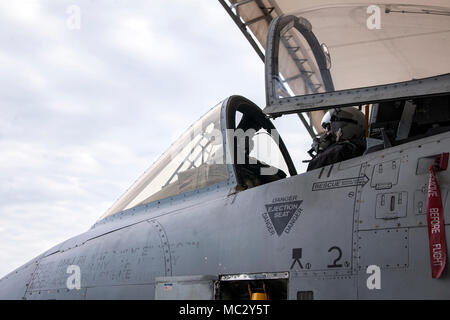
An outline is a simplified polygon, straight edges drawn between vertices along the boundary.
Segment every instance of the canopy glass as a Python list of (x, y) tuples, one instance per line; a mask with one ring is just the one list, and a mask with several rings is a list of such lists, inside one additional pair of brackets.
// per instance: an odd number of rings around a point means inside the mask
[(269, 70), (267, 77), (268, 85), (268, 105), (275, 104), (291, 97), (395, 83), (450, 73), (450, 8), (404, 5), (343, 5), (310, 10), (282, 16), (275, 20), (269, 32), (271, 42), (269, 62), (266, 66)]
[(173, 196), (212, 185), (228, 179), (228, 171), (224, 156), (224, 147), (220, 119), (222, 103), (220, 103), (199, 120), (181, 136), (157, 162), (139, 179), (133, 185), (100, 219), (120, 211), (144, 204)]

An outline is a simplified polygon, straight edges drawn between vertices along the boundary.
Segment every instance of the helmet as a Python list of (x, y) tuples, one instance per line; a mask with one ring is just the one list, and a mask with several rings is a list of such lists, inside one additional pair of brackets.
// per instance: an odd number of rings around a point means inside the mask
[(365, 117), (363, 113), (357, 109), (353, 107), (343, 108), (330, 110), (326, 113), (322, 119), (322, 126), (327, 132), (332, 133), (336, 141), (345, 140), (349, 140), (357, 138), (362, 138), (365, 134)]

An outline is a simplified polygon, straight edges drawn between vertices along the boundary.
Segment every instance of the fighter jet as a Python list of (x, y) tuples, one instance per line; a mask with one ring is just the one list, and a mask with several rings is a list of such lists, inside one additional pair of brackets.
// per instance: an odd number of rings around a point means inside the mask
[[(266, 105), (263, 110), (244, 97), (232, 95), (215, 106), (183, 134), (125, 193), (89, 230), (48, 250), (0, 280), (0, 299), (299, 299), (450, 299), (450, 279), (446, 267), (450, 217), (448, 156), (450, 149), (450, 10), (446, 0), (398, 0), (393, 4), (387, 1), (354, 1), (218, 0), (265, 63)], [(306, 172), (298, 173), (287, 148), (271, 120), (280, 116), (297, 118), (311, 136), (311, 150), (305, 150)]]

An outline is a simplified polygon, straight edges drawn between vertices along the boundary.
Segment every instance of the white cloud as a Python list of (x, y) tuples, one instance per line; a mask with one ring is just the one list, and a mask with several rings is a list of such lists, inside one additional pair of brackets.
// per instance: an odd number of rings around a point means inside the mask
[[(132, 1), (134, 2), (76, 1), (81, 9), (81, 30), (72, 32), (66, 28), (66, 7), (73, 2), (2, 1), (0, 5), (0, 52), (0, 135), (0, 258), (0, 277), (58, 243), (87, 230), (112, 204), (191, 124), (217, 103), (233, 94), (243, 94), (264, 108), (264, 71), (262, 62), (217, 1), (171, 1)], [(309, 144), (306, 134), (292, 133), (302, 126), (293, 115), (293, 122), (276, 124), (292, 153), (302, 161)]]
[(72, 73), (81, 74), (88, 77), (101, 78), (101, 77), (105, 71), (102, 61), (94, 56), (87, 53), (82, 48), (71, 45), (71, 43), (62, 42), (47, 48), (43, 58), (43, 62), (53, 66), (53, 67), (60, 68), (60, 71), (71, 76)]
[(26, 0), (21, 1), (4, 1), (0, 2), (0, 16), (20, 28), (25, 28), (34, 36), (40, 35), (41, 36), (57, 36), (62, 32), (65, 27), (65, 20), (68, 18), (63, 10), (60, 15), (52, 15), (47, 12), (45, 5), (42, 1)]
[(145, 17), (137, 16), (128, 16), (121, 18), (113, 29), (113, 33), (111, 37), (118, 48), (123, 49), (131, 56), (136, 56), (145, 63), (145, 61), (158, 62), (173, 62), (181, 55), (179, 48), (174, 40), (166, 37), (157, 26), (151, 24), (151, 20)]
[(37, 24), (41, 22), (40, 16), (42, 15), (42, 10), (39, 2), (31, 1), (10, 1), (6, 2), (0, 2), (0, 11), (3, 16), (10, 19), (23, 24)]

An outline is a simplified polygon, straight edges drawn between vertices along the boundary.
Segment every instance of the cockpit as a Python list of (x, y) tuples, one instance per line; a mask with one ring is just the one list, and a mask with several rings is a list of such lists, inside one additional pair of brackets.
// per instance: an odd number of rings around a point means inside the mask
[[(267, 32), (265, 57), (266, 79), (266, 108), (262, 111), (250, 101), (240, 96), (233, 96), (217, 105), (190, 128), (168, 150), (100, 219), (122, 211), (148, 204), (175, 200), (179, 198), (220, 188), (238, 192), (298, 174), (284, 143), (270, 119), (289, 114), (298, 114), (315, 144), (324, 132), (321, 121), (326, 111), (354, 108), (365, 114), (358, 123), (364, 122), (364, 144), (353, 157), (383, 149), (431, 134), (450, 130), (450, 8), (382, 4), (384, 5), (346, 5), (320, 8), (279, 16), (273, 19)], [(348, 124), (356, 121), (346, 116), (335, 115), (329, 118), (344, 119)], [(341, 161), (348, 158), (333, 157)]]
[(179, 197), (232, 185), (235, 191), (240, 191), (291, 176), (297, 173), (284, 143), (273, 125), (256, 105), (241, 96), (232, 96), (212, 109), (192, 126), (161, 156), (105, 214), (101, 219), (122, 211), (143, 205), (166, 200), (172, 200)]

